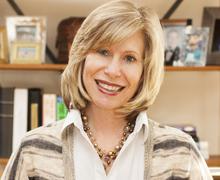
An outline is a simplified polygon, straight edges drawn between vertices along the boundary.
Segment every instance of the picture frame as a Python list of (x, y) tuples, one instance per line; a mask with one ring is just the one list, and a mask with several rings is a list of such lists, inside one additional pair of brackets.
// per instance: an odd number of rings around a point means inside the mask
[[(10, 51), (10, 63), (20, 62), (22, 63), (26, 62), (28, 63), (32, 62), (44, 63), (45, 61), (45, 57), (46, 37), (46, 19), (47, 18), (38, 16), (34, 17), (30, 16), (14, 16), (10, 17), (6, 17), (6, 23), (8, 38), (8, 44)], [(21, 48), (25, 49), (25, 45), (27, 45), (27, 49), (32, 49), (33, 50), (39, 48), (39, 52), (41, 53), (38, 58), (34, 57), (34, 62), (31, 58), (29, 61), (22, 61), (23, 58), (19, 58), (15, 55), (18, 50), (18, 48)], [(34, 46), (36, 47), (34, 49), (33, 46)]]
[(164, 57), (165, 61), (165, 65), (170, 66), (178, 66), (183, 60), (184, 56), (184, 52), (185, 34), (185, 28), (187, 27), (181, 26), (168, 26), (163, 28), (164, 32), (165, 46), (165, 53)]
[(39, 43), (28, 43), (22, 42), (24, 43), (18, 42), (14, 42), (12, 45), (12, 50), (13, 50), (11, 54), (11, 63), (14, 64), (40, 64), (41, 62), (41, 57), (40, 59), (41, 54), (41, 50), (40, 45)]
[(0, 26), (0, 63), (8, 63), (8, 50), (7, 39), (6, 28), (2, 26)]
[(184, 54), (184, 58), (183, 65), (186, 66), (205, 66), (207, 62), (207, 52), (208, 46), (209, 32), (209, 28), (207, 27), (191, 27), (186, 29), (186, 37), (184, 45), (185, 49)]
[(162, 26), (162, 27), (169, 26), (187, 26), (192, 25), (192, 19), (161, 19), (160, 22)]
[(188, 19), (164, 19), (160, 21), (163, 28), (164, 33), (165, 45), (165, 56), (164, 54), (165, 64), (167, 66), (181, 66), (184, 64), (182, 64), (184, 56), (184, 45), (186, 36), (185, 35), (185, 31), (188, 24), (191, 24), (191, 21)]
[(220, 65), (220, 8), (218, 7), (205, 7), (203, 10), (202, 26), (205, 27), (209, 27), (210, 31), (209, 32), (209, 40), (208, 44), (207, 61), (207, 65)]

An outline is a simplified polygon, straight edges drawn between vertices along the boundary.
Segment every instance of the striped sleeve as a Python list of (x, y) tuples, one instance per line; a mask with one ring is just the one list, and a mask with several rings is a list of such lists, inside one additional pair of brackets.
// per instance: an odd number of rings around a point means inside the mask
[(190, 151), (191, 157), (190, 174), (190, 180), (213, 180), (213, 179), (208, 168), (206, 163), (200, 152), (197, 147), (194, 141), (191, 138), (191, 147)]
[(22, 156), (21, 149), (20, 146), (11, 156), (9, 160), (1, 178), (1, 180), (15, 180), (17, 179), (28, 180), (27, 172), (24, 164), (22, 160)]
[(53, 126), (47, 126), (38, 128), (27, 133), (23, 139), (17, 151), (13, 153), (3, 173), (2, 180), (21, 180), (34, 179), (51, 180), (49, 179), (58, 180), (64, 180), (64, 172), (62, 150), (62, 144), (60, 140), (59, 130), (61, 125), (55, 125)]

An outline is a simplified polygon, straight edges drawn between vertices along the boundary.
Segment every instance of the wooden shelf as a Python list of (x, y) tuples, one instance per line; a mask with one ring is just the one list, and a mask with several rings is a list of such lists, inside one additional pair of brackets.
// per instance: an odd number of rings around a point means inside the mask
[(167, 71), (220, 71), (220, 66), (209, 66), (193, 67), (180, 67), (170, 66), (166, 66), (165, 69)]
[(67, 64), (0, 64), (0, 70), (35, 70), (56, 71), (63, 71), (65, 69), (66, 65)]
[(0, 158), (0, 164), (2, 165), (6, 165), (9, 159), (4, 158)]
[(208, 166), (210, 167), (217, 166), (215, 167), (220, 167), (220, 155), (211, 155), (209, 159), (207, 160), (206, 161)]
[[(58, 71), (62, 71), (65, 69), (66, 65), (67, 64), (0, 64), (0, 70), (33, 70)], [(170, 66), (166, 66), (165, 69), (167, 71), (220, 71), (220, 66), (213, 66), (195, 67), (180, 67)]]

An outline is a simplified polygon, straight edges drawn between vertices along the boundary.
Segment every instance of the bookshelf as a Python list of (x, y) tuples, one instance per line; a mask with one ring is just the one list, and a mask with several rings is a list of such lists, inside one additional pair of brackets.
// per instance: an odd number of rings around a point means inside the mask
[[(35, 70), (52, 71), (62, 71), (65, 69), (66, 65), (67, 64), (0, 64), (0, 70)], [(167, 71), (220, 71), (220, 66), (213, 66), (195, 67), (180, 67), (170, 66), (166, 66), (165, 69)]]
[(0, 64), (0, 70), (35, 70), (52, 71), (63, 71), (65, 69), (66, 65), (64, 64)]
[(193, 67), (180, 67), (170, 66), (166, 66), (165, 69), (167, 71), (220, 71), (220, 66), (209, 66)]

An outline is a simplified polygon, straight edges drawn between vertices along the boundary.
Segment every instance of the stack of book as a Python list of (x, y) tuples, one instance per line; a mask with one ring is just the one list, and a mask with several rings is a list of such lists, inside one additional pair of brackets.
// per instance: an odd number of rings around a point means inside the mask
[(0, 152), (0, 158), (6, 158), (10, 157), (11, 153), (18, 148), (21, 140), (27, 131), (31, 130), (40, 126), (57, 121), (62, 119), (66, 116), (68, 111), (63, 101), (62, 97), (55, 94), (49, 94), (43, 93), (42, 89), (38, 88), (15, 88), (11, 87), (5, 88), (1, 87), (0, 90)]

